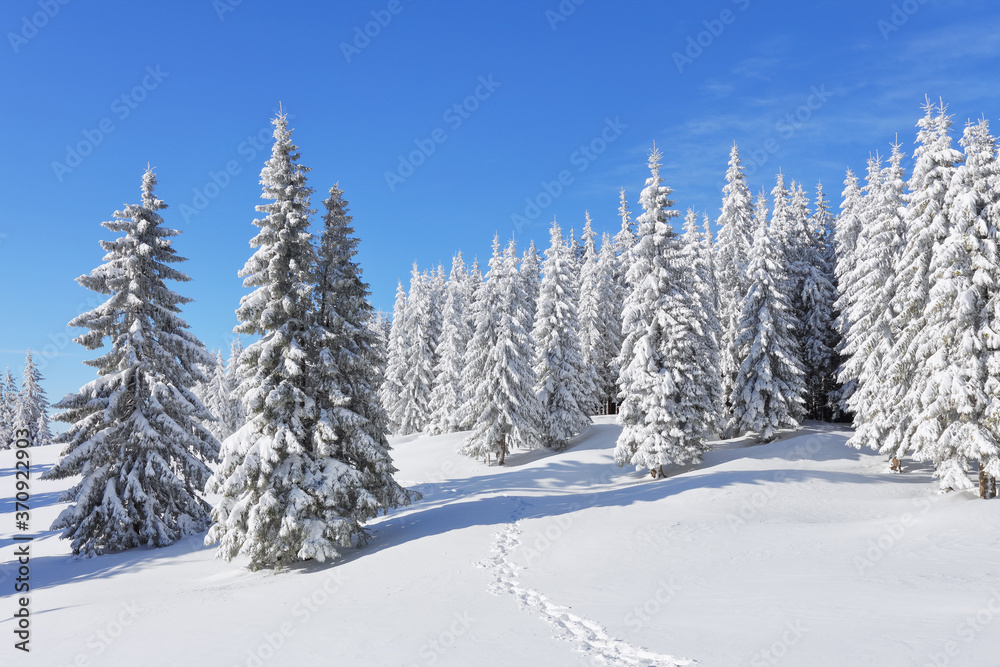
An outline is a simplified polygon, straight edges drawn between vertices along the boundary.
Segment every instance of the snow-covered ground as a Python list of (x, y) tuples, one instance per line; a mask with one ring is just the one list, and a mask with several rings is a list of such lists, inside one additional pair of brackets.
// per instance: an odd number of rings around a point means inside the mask
[[(778, 442), (755, 447), (742, 440), (717, 443), (702, 465), (658, 481), (612, 464), (613, 443), (619, 429), (607, 418), (600, 418), (566, 453), (515, 452), (505, 468), (489, 467), (454, 453), (463, 435), (394, 439), (399, 481), (423, 492), (423, 500), (374, 522), (372, 542), (333, 565), (306, 564), (280, 573), (246, 571), (241, 564), (221, 561), (195, 537), (167, 548), (73, 560), (67, 542), (43, 530), (31, 545), (31, 655), (13, 649), (14, 452), (0, 451), (4, 601), (0, 664), (65, 665), (358, 665), (674, 665), (1000, 665), (1000, 502), (976, 500), (970, 493), (939, 495), (928, 471), (911, 465), (903, 475), (889, 473), (883, 460), (845, 447), (846, 430), (814, 423)], [(67, 482), (37, 482), (38, 475), (58, 458), (58, 447), (33, 449), (32, 529), (47, 528), (62, 506), (55, 501)]]

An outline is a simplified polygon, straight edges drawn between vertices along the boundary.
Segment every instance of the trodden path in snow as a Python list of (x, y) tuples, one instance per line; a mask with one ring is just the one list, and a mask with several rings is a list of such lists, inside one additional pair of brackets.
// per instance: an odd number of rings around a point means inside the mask
[(556, 604), (537, 590), (521, 588), (517, 583), (519, 567), (510, 559), (510, 554), (520, 545), (521, 523), (527, 504), (519, 497), (511, 514), (511, 520), (502, 531), (495, 533), (496, 538), (488, 558), (476, 565), (492, 568), (495, 578), (488, 591), (497, 595), (507, 594), (513, 596), (522, 610), (533, 611), (557, 629), (556, 638), (577, 644), (575, 649), (600, 663), (630, 667), (672, 667), (697, 664), (696, 661), (656, 653), (612, 637), (600, 623), (574, 614), (567, 607)]

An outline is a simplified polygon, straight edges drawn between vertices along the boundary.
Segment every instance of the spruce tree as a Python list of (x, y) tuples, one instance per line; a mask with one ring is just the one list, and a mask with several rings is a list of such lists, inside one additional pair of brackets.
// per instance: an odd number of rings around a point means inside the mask
[(466, 400), (466, 390), (462, 381), (462, 370), (471, 334), (467, 312), (467, 295), (468, 275), (461, 252), (454, 257), (447, 287), (447, 294), (443, 312), (443, 328), (437, 351), (438, 362), (435, 368), (435, 383), (430, 400), (432, 411), (426, 431), (433, 435), (458, 431), (461, 425), (460, 411)]
[(204, 395), (203, 402), (215, 419), (204, 424), (217, 440), (222, 441), (237, 430), (241, 426), (236, 407), (232, 399), (233, 392), (226, 373), (226, 368), (220, 351), (216, 353), (215, 362), (205, 370), (209, 380), (204, 386)]
[(15, 402), (16, 394), (13, 389), (8, 387), (13, 387), (13, 379), (8, 368), (6, 371), (6, 379), (0, 379), (0, 449), (11, 447), (13, 436), (13, 426), (16, 406)]
[[(832, 258), (826, 243), (829, 218), (821, 216), (818, 221), (814, 215), (808, 218), (804, 233), (806, 237), (802, 249), (801, 259), (804, 270), (801, 283), (800, 346), (802, 363), (807, 372), (805, 397), (807, 416), (814, 419), (825, 419), (829, 408), (829, 396), (834, 387), (833, 375), (836, 367), (836, 348), (837, 342), (834, 305), (837, 296)], [(825, 205), (820, 185), (817, 205)]]
[(402, 283), (398, 281), (390, 332), (387, 343), (387, 355), (386, 368), (379, 396), (387, 413), (389, 432), (395, 434), (400, 433), (406, 407), (403, 391), (406, 367), (407, 342), (405, 337), (407, 325), (407, 295)]
[(615, 274), (616, 282), (624, 283), (625, 278), (628, 268), (628, 255), (636, 242), (634, 225), (627, 201), (626, 191), (623, 187), (619, 193), (619, 205), (620, 229), (613, 238), (615, 253), (620, 258), (620, 265)]
[[(463, 357), (460, 375), (460, 381), (463, 388), (463, 402), (458, 409), (456, 430), (468, 430), (472, 428), (478, 415), (475, 412), (475, 391), (480, 379), (476, 376), (473, 363), (477, 353), (476, 350), (483, 351), (473, 345), (477, 334), (478, 326), (484, 306), (482, 299), (486, 298), (486, 287), (478, 259), (474, 259), (463, 284), (462, 289), (466, 303), (464, 315), (465, 326), (469, 336), (469, 340)], [(526, 294), (526, 303), (528, 308), (534, 310), (530, 304)]]
[(49, 405), (44, 389), (40, 385), (42, 378), (40, 371), (33, 361), (29, 350), (26, 355), (25, 367), (22, 378), (22, 387), (17, 396), (17, 409), (21, 411), (30, 434), (30, 438), (33, 446), (44, 446), (52, 443), (52, 436), (49, 426), (49, 417), (48, 413)]
[[(1000, 428), (996, 419), (1000, 411), (1000, 382), (996, 371), (1000, 368), (1000, 343), (995, 332), (1000, 331), (1000, 255), (997, 248), (1000, 196), (995, 142), (986, 120), (967, 126), (960, 142), (965, 151), (964, 162), (947, 185), (941, 215), (948, 223), (947, 237), (932, 248), (928, 300), (923, 316), (925, 323), (917, 333), (911, 348), (916, 350), (921, 392), (912, 446), (920, 459), (932, 461), (942, 490), (971, 488), (967, 472), (972, 462), (978, 463), (980, 476), (979, 493), (983, 499), (995, 494), (995, 480), (1000, 472)], [(948, 126), (938, 117), (939, 132)]]
[(167, 206), (154, 195), (156, 176), (148, 168), (143, 176), (141, 204), (128, 206), (102, 226), (123, 235), (112, 241), (101, 241), (105, 263), (76, 281), (96, 293), (110, 295), (106, 302), (72, 320), (69, 325), (89, 329), (74, 340), (89, 350), (99, 349), (107, 338), (111, 346), (104, 355), (84, 363), (97, 369), (99, 377), (56, 403), (57, 419), (72, 425), (54, 441), (65, 446), (61, 460), (42, 476), (46, 479), (59, 479), (79, 475), (83, 478), (61, 497), (70, 503), (51, 526), (72, 542), (73, 553), (86, 557), (147, 545), (165, 546), (208, 525), (208, 506), (199, 496), (211, 472), (206, 464), (216, 458), (220, 444), (198, 421), (211, 416), (191, 390), (195, 382), (206, 380), (199, 366), (212, 364), (212, 357), (179, 316), (180, 306), (191, 301), (168, 288), (165, 280), (186, 281), (190, 278), (170, 265), (184, 260), (174, 250), (171, 239), (181, 232), (165, 227), (159, 212)]
[(615, 253), (615, 244), (607, 233), (603, 233), (597, 264), (595, 283), (602, 286), (597, 305), (597, 315), (595, 322), (597, 334), (593, 341), (592, 359), (597, 373), (597, 392), (600, 402), (601, 413), (608, 412), (616, 400), (619, 369), (617, 360), (621, 350), (622, 339), (621, 328), (621, 313), (623, 298), (613, 277), (619, 259)]
[(312, 438), (314, 464), (302, 487), (314, 506), (302, 514), (301, 542), (297, 558), (336, 558), (338, 548), (364, 542), (369, 538), (363, 523), (390, 509), (410, 503), (411, 497), (393, 478), (394, 468), (387, 439), (387, 416), (373, 386), (377, 379), (379, 365), (377, 334), (368, 326), (373, 314), (367, 285), (362, 279), (362, 269), (355, 259), (358, 242), (340, 185), (334, 185), (323, 203), (325, 209), (313, 294), (314, 319), (310, 339), (310, 354), (313, 379), (311, 383), (319, 414)]
[(718, 237), (715, 246), (714, 260), (719, 304), (719, 316), (722, 334), (719, 346), (721, 356), (722, 390), (727, 404), (741, 361), (735, 355), (735, 345), (743, 299), (747, 291), (746, 265), (753, 237), (753, 201), (747, 186), (743, 168), (739, 156), (738, 148), (734, 142), (730, 155), (723, 194), (722, 210), (717, 221)]
[(892, 329), (891, 301), (894, 290), (894, 265), (903, 243), (903, 229), (900, 215), (903, 184), (902, 154), (898, 144), (893, 146), (891, 162), (887, 168), (880, 168), (880, 160), (872, 158), (869, 165), (868, 187), (852, 270), (844, 277), (851, 290), (845, 302), (851, 306), (846, 314), (851, 326), (845, 333), (843, 348), (844, 358), (841, 381), (854, 383), (856, 388), (846, 403), (854, 416), (855, 433), (849, 442), (852, 446), (879, 449), (883, 446), (888, 428), (882, 371), (894, 342), (895, 335)]
[(533, 322), (537, 308), (537, 302), (540, 289), (541, 261), (533, 239), (523, 255), (520, 265), (520, 273), (523, 283), (530, 317)]
[(542, 413), (541, 429), (545, 445), (558, 450), (565, 447), (569, 439), (583, 431), (590, 423), (586, 408), (591, 406), (580, 402), (586, 398), (591, 399), (596, 392), (592, 378), (593, 368), (587, 367), (580, 339), (581, 324), (577, 313), (578, 287), (571, 255), (572, 247), (564, 243), (559, 225), (553, 221), (550, 231), (550, 246), (546, 251), (537, 311), (531, 336), (535, 345), (534, 373), (535, 387)]
[(795, 325), (789, 300), (782, 290), (788, 283), (784, 256), (775, 246), (776, 233), (767, 226), (766, 198), (761, 192), (757, 206), (757, 225), (748, 265), (749, 285), (741, 313), (739, 332), (735, 342), (738, 356), (742, 361), (731, 397), (734, 425), (737, 432), (751, 431), (757, 433), (757, 442), (768, 442), (774, 439), (777, 429), (798, 427), (796, 414), (801, 412), (804, 390), (804, 373), (798, 354)]
[(241, 389), (244, 379), (239, 361), (243, 351), (241, 337), (237, 336), (231, 342), (229, 355), (225, 369), (226, 382), (230, 392), (229, 398), (234, 419), (235, 431), (242, 427), (246, 421), (246, 413), (243, 403)]
[[(607, 395), (604, 390), (608, 388), (602, 385), (602, 370), (607, 360), (602, 356), (604, 352), (604, 331), (603, 304), (609, 297), (610, 279), (604, 275), (602, 266), (599, 262), (592, 222), (589, 212), (585, 212), (585, 223), (583, 235), (583, 259), (578, 286), (577, 311), (579, 323), (579, 340), (582, 358), (583, 376), (580, 380), (582, 393), (578, 399), (580, 406), (587, 415), (597, 414), (605, 403)], [(586, 389), (592, 387), (592, 392)]]
[(945, 196), (962, 154), (951, 146), (950, 128), (951, 121), (944, 107), (936, 107), (928, 100), (924, 107), (925, 115), (920, 121), (912, 173), (907, 186), (903, 224), (906, 231), (905, 244), (894, 267), (894, 293), (891, 300), (893, 343), (882, 372), (886, 387), (881, 396), (887, 407), (886, 423), (891, 425), (881, 450), (892, 457), (899, 458), (908, 451), (917, 459), (933, 457), (933, 451), (923, 451), (931, 441), (922, 430), (928, 426), (920, 420), (920, 400), (929, 388), (930, 370), (924, 362), (923, 351), (916, 346), (927, 324), (926, 313), (936, 278), (930, 268), (935, 249), (949, 236), (949, 222), (945, 208)]
[(691, 328), (691, 347), (695, 352), (692, 360), (697, 366), (701, 379), (698, 389), (706, 394), (712, 410), (702, 418), (709, 429), (708, 435), (717, 435), (722, 431), (724, 405), (721, 375), (722, 361), (718, 345), (723, 335), (717, 312), (715, 286), (712, 265), (712, 251), (699, 227), (696, 213), (690, 208), (686, 214), (683, 230), (681, 260), (683, 268), (680, 273), (686, 283), (685, 289), (693, 298), (692, 310), (697, 326)]
[(400, 341), (404, 350), (402, 374), (402, 393), (398, 400), (401, 407), (397, 434), (404, 435), (423, 431), (431, 415), (431, 393), (434, 387), (434, 370), (437, 364), (437, 348), (440, 335), (439, 311), (436, 302), (438, 295), (435, 274), (421, 273), (415, 263), (411, 272), (410, 288), (407, 296), (406, 315)]
[(680, 238), (673, 231), (670, 220), (678, 215), (669, 196), (672, 192), (660, 176), (661, 153), (654, 148), (648, 162), (651, 174), (640, 197), (643, 212), (638, 219), (638, 242), (631, 252), (631, 264), (627, 278), (630, 289), (623, 312), (624, 341), (621, 354), (619, 421), (623, 427), (616, 444), (615, 459), (619, 466), (629, 465), (648, 469), (655, 478), (664, 476), (663, 465), (697, 462), (705, 448), (705, 438), (711, 428), (709, 421), (714, 409), (706, 384), (710, 379), (703, 377), (696, 357), (698, 341), (703, 334), (695, 313), (699, 301), (684, 276), (688, 272)]
[[(837, 350), (841, 363), (847, 356), (846, 349), (848, 332), (852, 326), (849, 317), (854, 291), (854, 287), (850, 279), (856, 263), (855, 253), (862, 226), (861, 210), (862, 202), (862, 194), (857, 177), (849, 168), (845, 180), (840, 211), (835, 224), (834, 244), (836, 260), (835, 269), (838, 297), (835, 307), (837, 314), (835, 321), (835, 327), (840, 339)], [(841, 386), (832, 400), (837, 414), (849, 413), (849, 402), (856, 386), (856, 381), (844, 375), (844, 369), (840, 366), (837, 373)]]
[(391, 330), (391, 317), (381, 310), (373, 313), (367, 324), (368, 328), (372, 331), (374, 343), (375, 365), (373, 369), (372, 388), (385, 408), (385, 404), (382, 400), (382, 388), (384, 384), (388, 361), (388, 340)]
[(311, 190), (306, 183), (307, 168), (302, 166), (283, 112), (271, 121), (275, 127), (271, 156), (260, 173), (263, 203), (255, 209), (264, 216), (252, 222), (261, 230), (250, 242), (256, 250), (239, 273), (252, 292), (241, 299), (235, 333), (260, 336), (241, 355), (240, 362), (245, 379), (241, 388), (248, 417), (244, 427), (224, 442), (220, 465), (208, 483), (208, 491), (221, 496), (213, 511), (214, 524), (206, 537), (206, 544), (218, 543), (218, 557), (230, 560), (239, 555), (248, 557), (250, 568), (280, 566), (299, 560), (333, 558), (349, 529), (345, 523), (332, 520), (331, 508), (336, 502), (338, 471), (349, 472), (335, 457), (329, 429), (322, 427), (324, 405), (316, 382), (313, 329), (315, 315), (313, 270), (317, 263), (309, 223)]
[(495, 236), (488, 278), (477, 292), (476, 328), (470, 348), (468, 367), (470, 376), (478, 381), (471, 390), (469, 411), (473, 416), (473, 431), (463, 443), (461, 452), (476, 459), (496, 456), (499, 465), (503, 465), (508, 452), (515, 448), (537, 448), (542, 446), (539, 430), (540, 412), (534, 389), (535, 381), (531, 366), (531, 349), (526, 295), (517, 268), (517, 259), (512, 240), (505, 253), (500, 251), (499, 240)]

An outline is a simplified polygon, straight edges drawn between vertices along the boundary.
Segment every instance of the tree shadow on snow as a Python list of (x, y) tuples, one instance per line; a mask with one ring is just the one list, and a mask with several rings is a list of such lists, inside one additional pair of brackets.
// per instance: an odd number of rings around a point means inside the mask
[[(187, 536), (168, 546), (162, 547), (141, 547), (121, 552), (104, 554), (90, 558), (77, 558), (70, 554), (54, 556), (31, 557), (31, 585), (33, 590), (55, 587), (64, 584), (112, 577), (127, 573), (171, 566), (177, 558), (197, 551), (214, 550), (215, 546), (204, 546), (204, 540), (207, 531)], [(50, 537), (56, 538), (62, 531), (48, 531), (39, 535), (35, 538)]]
[[(860, 461), (860, 451), (844, 445), (842, 430), (818, 423), (764, 445), (720, 448), (707, 453), (703, 464), (669, 469), (667, 479), (652, 480), (645, 474), (616, 468), (610, 449), (605, 461), (585, 462), (560, 458), (560, 451), (538, 456), (526, 451), (524, 459), (508, 458), (511, 465), (479, 476), (418, 485), (425, 499), (390, 515), (372, 527), (374, 538), (362, 552), (375, 552), (432, 536), (476, 526), (503, 525), (520, 518), (553, 517), (592, 507), (623, 507), (637, 503), (654, 502), (700, 489), (722, 489), (741, 485), (786, 484), (821, 482), (837, 485), (903, 483), (926, 484), (932, 481), (927, 471), (885, 476), (873, 473), (808, 469), (793, 465), (798, 462), (843, 460)], [(577, 439), (568, 450), (607, 449), (607, 430), (619, 427), (599, 423)], [(787, 461), (748, 470), (719, 470), (720, 464), (739, 459)], [(533, 462), (550, 459), (542, 464), (524, 468), (525, 458)], [(574, 486), (586, 487), (574, 493)]]

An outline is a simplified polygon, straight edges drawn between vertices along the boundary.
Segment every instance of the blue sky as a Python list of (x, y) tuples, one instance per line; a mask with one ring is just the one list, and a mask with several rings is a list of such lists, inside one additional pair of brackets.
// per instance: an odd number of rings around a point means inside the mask
[[(862, 173), (870, 151), (887, 152), (896, 134), (910, 153), (924, 95), (944, 98), (955, 118), (957, 136), (967, 119), (1000, 115), (1000, 10), (988, 0), (778, 2), (718, 0), (701, 3), (572, 0), (511, 3), (401, 0), (342, 3), (233, 0), (164, 3), (7, 0), (0, 9), (3, 158), (0, 162), (0, 364), (20, 373), (25, 348), (36, 349), (51, 399), (57, 399), (94, 377), (82, 360), (96, 356), (72, 342), (67, 322), (97, 299), (73, 281), (102, 262), (98, 241), (110, 237), (100, 223), (137, 196), (146, 162), (156, 167), (167, 224), (183, 230), (174, 247), (190, 260), (181, 266), (194, 280), (176, 288), (195, 300), (183, 314), (208, 347), (227, 348), (243, 288), (236, 274), (250, 254), (259, 172), (270, 150), (270, 119), (280, 102), (289, 113), (319, 208), (329, 186), (338, 181), (349, 201), (361, 242), (359, 256), (377, 308), (391, 309), (395, 286), (416, 260), (422, 267), (448, 262), (456, 250), (485, 259), (494, 233), (509, 239), (531, 200), (542, 205), (516, 238), (546, 241), (549, 220), (579, 229), (588, 208), (599, 232), (617, 229), (617, 191), (625, 186), (634, 210), (646, 174), (645, 157), (654, 141), (664, 154), (663, 175), (683, 210), (690, 206), (717, 217), (723, 173), (733, 140), (741, 147), (752, 189), (771, 188), (777, 169), (812, 188), (819, 179), (837, 204), (846, 167)], [(563, 171), (558, 197), (545, 198), (545, 182), (553, 192)]]

